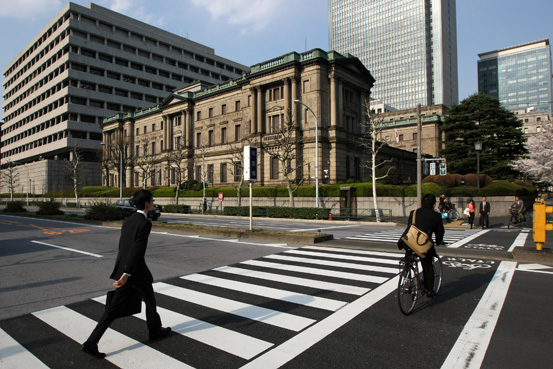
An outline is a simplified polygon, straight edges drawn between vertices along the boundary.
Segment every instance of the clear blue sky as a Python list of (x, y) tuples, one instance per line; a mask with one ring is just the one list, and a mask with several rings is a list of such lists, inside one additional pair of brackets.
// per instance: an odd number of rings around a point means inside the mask
[[(95, 3), (213, 48), (218, 55), (249, 66), (294, 51), (302, 52), (314, 48), (328, 49), (328, 0), (97, 0)], [(459, 96), (461, 100), (477, 91), (476, 62), (480, 53), (545, 38), (553, 38), (553, 0), (457, 0), (458, 63), (459, 67)], [(1, 42), (0, 65), (2, 71), (68, 2), (60, 0), (5, 0), (0, 7), (0, 38)], [(86, 6), (90, 1), (75, 0), (74, 3)]]

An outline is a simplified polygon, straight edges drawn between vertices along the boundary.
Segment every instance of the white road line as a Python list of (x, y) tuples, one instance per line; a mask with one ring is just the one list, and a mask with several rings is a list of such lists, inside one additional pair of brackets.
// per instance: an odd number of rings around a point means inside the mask
[(35, 368), (39, 369), (43, 368), (48, 369), (48, 366), (46, 365), (4, 331), (0, 328), (0, 367), (5, 369), (28, 368)]
[[(107, 353), (106, 359), (120, 368), (138, 369), (165, 368), (181, 368), (190, 369), (191, 367), (175, 359), (118, 332), (112, 329), (108, 329), (103, 336), (98, 349)], [(93, 330), (96, 325), (95, 321), (72, 310), (64, 306), (57, 307), (32, 313), (38, 318), (77, 342), (81, 343), (85, 342), (89, 333)]]
[(290, 254), (310, 256), (323, 257), (339, 259), (346, 260), (351, 260), (368, 262), (375, 263), (396, 265), (396, 267), (398, 263), (398, 259), (394, 260), (379, 258), (374, 258), (361, 256), (357, 256), (334, 254), (322, 252), (316, 252), (304, 251), (300, 249), (290, 250), (285, 252), (285, 254)]
[(442, 366), (445, 369), (457, 368), (461, 369), (480, 368), (496, 325), (512, 280), (517, 263), (509, 261), (503, 261), (499, 266), (494, 276), (488, 286), (478, 305), (471, 316)]
[(283, 270), (302, 273), (346, 279), (380, 284), (388, 280), (388, 278), (369, 275), (335, 271), (324, 269), (305, 267), (268, 262), (256, 260), (251, 260), (240, 263), (242, 264), (251, 265), (274, 269)]
[(187, 276), (179, 277), (182, 279), (232, 290), (244, 292), (255, 295), (266, 297), (271, 299), (284, 301), (320, 309), (332, 311), (336, 311), (345, 305), (345, 302), (321, 297), (303, 294), (285, 290), (278, 289), (247, 283), (198, 274), (192, 274)]
[(527, 232), (521, 232), (517, 237), (513, 243), (508, 250), (508, 252), (512, 252), (513, 251), (515, 247), (523, 247), (529, 234), (529, 232), (525, 231)]
[(264, 257), (264, 259), (272, 259), (285, 261), (292, 262), (298, 262), (302, 263), (318, 265), (352, 269), (375, 272), (383, 273), (398, 274), (398, 266), (394, 267), (394, 268), (370, 265), (342, 262), (314, 259), (299, 257), (289, 256), (280, 254), (278, 255), (269, 255)]
[(240, 241), (236, 239), (222, 238), (214, 238), (204, 237), (197, 235), (188, 235), (168, 233), (162, 233), (162, 234), (179, 237), (190, 238), (200, 239), (205, 240), (221, 242), (226, 242), (243, 244), (247, 244), (266, 247), (272, 247), (285, 248), (294, 249), (298, 247), (292, 246), (288, 246), (286, 243), (267, 244), (252, 242), (248, 242)]
[(370, 307), (397, 289), (398, 277), (395, 277), (382, 285), (319, 322), (280, 345), (255, 359), (241, 368), (248, 369), (257, 369), (261, 368), (266, 369), (279, 368), (311, 347), (320, 341)]
[(371, 290), (366, 288), (316, 280), (285, 275), (258, 271), (247, 269), (224, 266), (213, 270), (237, 275), (289, 284), (302, 286), (347, 294), (360, 296)]
[(479, 237), (486, 233), (490, 231), (489, 229), (485, 229), (487, 230), (483, 230), (465, 238), (454, 243), (450, 245), (447, 245), (448, 248), (458, 248), (463, 245), (478, 237)]
[[(164, 324), (171, 327), (174, 332), (229, 353), (248, 360), (269, 349), (274, 344), (252, 337), (215, 325), (181, 314), (172, 311), (158, 306), (157, 311), (162, 317)], [(140, 314), (134, 316), (146, 321), (145, 306), (143, 302), (142, 311)], [(96, 301), (105, 304), (106, 296), (92, 299)]]
[(155, 292), (159, 293), (185, 301), (191, 302), (227, 313), (236, 315), (250, 319), (297, 332), (307, 327), (315, 322), (314, 320), (270, 309), (260, 307), (204, 293), (159, 282), (154, 284), (154, 288)]
[(398, 259), (404, 256), (403, 252), (394, 253), (386, 252), (375, 251), (363, 250), (350, 249), (340, 248), (335, 248), (320, 246), (305, 246), (300, 249), (308, 249), (321, 251), (335, 253), (346, 253), (364, 255), (369, 255), (387, 257), (394, 258)]
[(322, 231), (325, 230), (330, 229), (347, 228), (358, 227), (358, 225), (345, 225), (343, 226), (325, 226), (316, 228), (306, 229), (299, 229), (289, 230), (289, 232), (308, 232), (320, 230)]
[(103, 257), (104, 256), (100, 255), (83, 251), (70, 248), (57, 245), (55, 245), (43, 242), (32, 240), (31, 242), (55, 248), (63, 249), (69, 251), (75, 252), (91, 256), (99, 258)]

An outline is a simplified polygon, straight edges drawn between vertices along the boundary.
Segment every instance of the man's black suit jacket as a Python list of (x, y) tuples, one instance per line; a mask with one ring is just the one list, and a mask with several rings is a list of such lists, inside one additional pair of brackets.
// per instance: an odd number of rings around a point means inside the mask
[(119, 279), (123, 273), (127, 273), (131, 275), (128, 281), (130, 285), (153, 284), (153, 277), (145, 262), (145, 256), (148, 240), (152, 225), (150, 221), (141, 213), (136, 212), (125, 219), (122, 227), (118, 254), (113, 272), (110, 277), (115, 280)]
[(479, 209), (480, 213), (481, 214), (485, 214), (489, 213), (491, 209), (491, 205), (490, 202), (486, 201), (485, 208), (483, 203), (480, 203)]

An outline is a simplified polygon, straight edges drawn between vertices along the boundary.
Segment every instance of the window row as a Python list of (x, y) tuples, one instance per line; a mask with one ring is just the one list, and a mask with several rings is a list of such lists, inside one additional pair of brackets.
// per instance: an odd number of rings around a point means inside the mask
[[(215, 140), (215, 131), (212, 129), (207, 131), (207, 145), (204, 145), (204, 142), (202, 140), (202, 132), (196, 132), (196, 142), (195, 147), (198, 148), (205, 146), (209, 147), (214, 146), (217, 144)], [(227, 127), (221, 127), (220, 130), (219, 144), (225, 144), (229, 143), (227, 129)], [(236, 124), (234, 127), (234, 142), (239, 142), (242, 138), (242, 128), (240, 124)]]

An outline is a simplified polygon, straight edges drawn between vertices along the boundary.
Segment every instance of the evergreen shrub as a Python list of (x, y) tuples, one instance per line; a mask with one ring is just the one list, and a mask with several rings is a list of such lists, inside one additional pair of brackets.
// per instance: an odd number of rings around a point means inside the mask
[(11, 201), (7, 203), (5, 209), (2, 211), (7, 212), (13, 213), (18, 212), (26, 212), (26, 210), (23, 206), (23, 202), (19, 201)]

